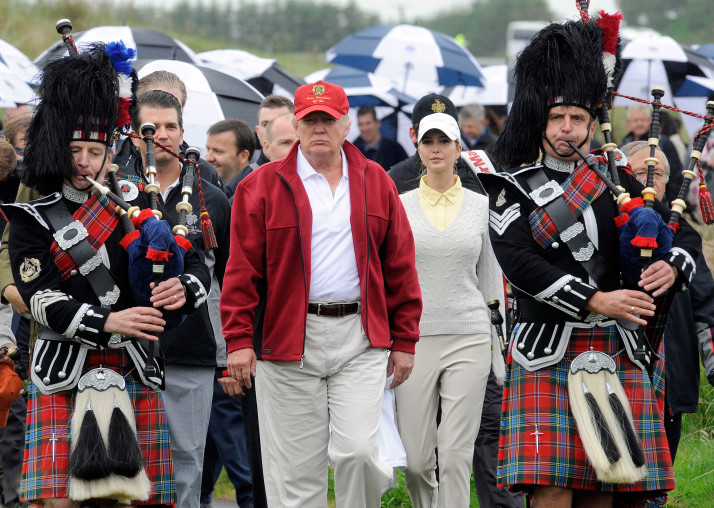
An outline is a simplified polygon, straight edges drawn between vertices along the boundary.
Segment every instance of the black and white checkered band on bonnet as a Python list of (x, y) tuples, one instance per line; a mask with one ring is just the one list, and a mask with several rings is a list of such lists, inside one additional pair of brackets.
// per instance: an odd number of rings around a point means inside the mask
[[(512, 168), (536, 162), (541, 154), (542, 138), (547, 122), (549, 109), (555, 106), (576, 106), (585, 109), (594, 117), (607, 95), (609, 74), (619, 71), (619, 65), (604, 65), (603, 44), (610, 36), (607, 29), (600, 20), (572, 21), (550, 24), (537, 33), (519, 56), (514, 70), (515, 84), (514, 101), (503, 131), (496, 144), (492, 155), (503, 168)], [(608, 15), (601, 13), (601, 17), (609, 21)], [(619, 15), (615, 15), (619, 26)]]

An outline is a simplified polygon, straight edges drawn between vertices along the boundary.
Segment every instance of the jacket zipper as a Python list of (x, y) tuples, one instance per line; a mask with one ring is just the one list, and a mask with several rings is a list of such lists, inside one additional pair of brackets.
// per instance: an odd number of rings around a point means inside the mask
[[(300, 247), (303, 279), (306, 292), (307, 292), (307, 282), (305, 274), (305, 264), (303, 244), (299, 219), (299, 211), (294, 191), (285, 178), (284, 179), (279, 173), (278, 176), (288, 187), (290, 189), (298, 220), (297, 224), (298, 226), (298, 232), (300, 243)], [(303, 337), (302, 352), (299, 369), (303, 369), (305, 353), (305, 338), (306, 320), (308, 301), (308, 295), (306, 294), (304, 319), (303, 328)]]

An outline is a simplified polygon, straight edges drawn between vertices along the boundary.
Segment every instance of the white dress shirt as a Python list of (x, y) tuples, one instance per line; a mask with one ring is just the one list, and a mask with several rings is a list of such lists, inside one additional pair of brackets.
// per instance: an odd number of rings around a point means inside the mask
[(312, 211), (311, 274), (309, 302), (360, 301), (360, 286), (350, 220), (351, 211), (347, 157), (342, 150), (342, 175), (333, 196), (329, 181), (315, 170), (298, 147), (297, 162), (297, 171), (302, 181), (308, 197)]

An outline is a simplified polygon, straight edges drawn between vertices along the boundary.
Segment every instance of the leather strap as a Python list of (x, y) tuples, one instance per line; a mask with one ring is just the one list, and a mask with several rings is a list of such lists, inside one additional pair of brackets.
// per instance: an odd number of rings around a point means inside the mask
[(347, 315), (356, 314), (359, 310), (359, 302), (354, 302), (350, 303), (308, 303), (308, 313), (321, 316), (338, 317), (343, 317)]
[[(607, 262), (591, 242), (584, 227), (571, 212), (561, 195), (543, 206), (559, 233), (560, 239), (564, 242), (575, 258), (594, 280), (599, 287), (607, 287), (606, 280)], [(545, 173), (541, 170), (531, 171), (526, 180), (527, 184), (533, 192), (544, 186), (550, 181)]]
[[(107, 267), (100, 261), (91, 259), (98, 255), (84, 237), (65, 250), (78, 266), (78, 270), (88, 281), (103, 307), (110, 308), (118, 299), (119, 291)], [(76, 221), (69, 211), (61, 200), (48, 207), (46, 211), (47, 216), (53, 230), (58, 232)], [(67, 236), (72, 240), (71, 232)]]

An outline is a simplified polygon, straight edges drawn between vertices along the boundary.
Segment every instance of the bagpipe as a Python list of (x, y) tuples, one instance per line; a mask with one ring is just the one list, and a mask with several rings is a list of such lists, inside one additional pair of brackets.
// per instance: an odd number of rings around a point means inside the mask
[[(703, 219), (708, 225), (714, 222), (711, 199), (706, 189), (699, 160), (714, 117), (714, 102), (708, 102), (704, 125), (695, 137), (689, 168), (683, 171), (683, 181), (666, 222), (654, 208), (656, 193), (654, 186), (655, 167), (659, 162), (655, 155), (659, 145), (659, 118), (664, 90), (658, 87), (652, 89), (653, 100), (631, 99), (651, 104), (653, 109), (648, 141), (650, 154), (645, 160), (647, 167), (647, 178), (640, 196), (632, 197), (621, 184), (616, 156), (617, 145), (612, 141), (609, 108), (613, 95), (620, 95), (613, 91), (612, 79), (616, 54), (619, 50), (619, 21), (623, 18), (619, 15), (609, 16), (609, 21), (616, 19), (617, 23), (599, 23), (603, 37), (603, 61), (608, 72), (608, 53), (612, 56), (613, 65), (608, 73), (608, 92), (599, 108), (599, 122), (606, 143), (601, 147), (606, 159), (583, 153), (571, 142), (571, 147), (591, 170), (604, 182), (617, 204), (618, 214), (615, 220), (619, 235), (620, 261), (621, 272), (625, 288), (640, 290), (638, 283), (642, 272), (652, 263), (664, 258), (671, 250), (681, 214), (686, 206), (684, 199), (691, 183), (698, 176), (693, 170), (699, 165), (702, 189), (700, 200)], [(571, 361), (568, 376), (568, 390), (571, 409), (588, 458), (599, 480), (608, 483), (633, 483), (642, 479), (648, 472), (642, 445), (633, 424), (632, 411), (617, 374), (616, 364), (613, 358), (592, 348)], [(646, 331), (641, 327), (637, 328), (637, 345), (632, 359), (650, 370), (660, 344), (673, 295), (671, 290), (655, 299), (657, 310)], [(591, 22), (587, 12), (589, 0), (576, 1), (583, 22)], [(635, 323), (618, 320), (620, 326), (631, 329), (635, 327)], [(601, 14), (600, 19), (608, 15)]]
[[(121, 505), (136, 500), (146, 501), (150, 496), (151, 486), (143, 467), (143, 455), (137, 439), (135, 420), (124, 377), (108, 367), (100, 367), (83, 374), (79, 380), (71, 424), (71, 449), (69, 461), (69, 497), (76, 501), (98, 498), (117, 499)], [(156, 178), (156, 162), (153, 137), (157, 127), (145, 123), (141, 128), (141, 138), (146, 144), (146, 171), (148, 183), (142, 189), (148, 196), (149, 206), (143, 209), (129, 203), (122, 190), (115, 165), (107, 172), (106, 185), (87, 177), (103, 205), (119, 216), (124, 234), (120, 244), (127, 251), (129, 267), (129, 283), (137, 306), (151, 306), (152, 289), (163, 281), (184, 274), (184, 255), (192, 246), (186, 225), (200, 151), (192, 147), (181, 160), (185, 163), (182, 187), (182, 201), (176, 205), (180, 222), (173, 229), (162, 216), (159, 198), (161, 190)], [(112, 132), (112, 139), (116, 141), (121, 135), (139, 137), (128, 132), (129, 112), (136, 91), (138, 78), (130, 63), (137, 53), (120, 41), (106, 44), (104, 50), (108, 55), (119, 82), (118, 116)], [(56, 28), (68, 49), (70, 58), (79, 54), (71, 36), (72, 24), (68, 19), (57, 21)], [(144, 378), (160, 378), (153, 361), (155, 342), (149, 342)], [(182, 312), (162, 310), (167, 328), (177, 326), (185, 318)], [(119, 337), (117, 343), (112, 348), (124, 344), (127, 338)], [(206, 242), (206, 248), (215, 248), (215, 236), (212, 242)]]

